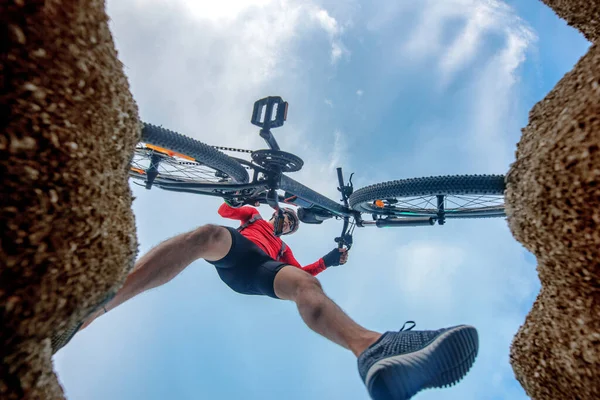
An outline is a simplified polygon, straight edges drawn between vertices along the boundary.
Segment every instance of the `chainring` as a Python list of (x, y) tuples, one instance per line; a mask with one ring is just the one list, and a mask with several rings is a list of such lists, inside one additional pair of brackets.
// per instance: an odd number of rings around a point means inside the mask
[(287, 152), (277, 150), (266, 149), (262, 150), (259, 150), (252, 152), (252, 159), (254, 163), (263, 168), (269, 170), (277, 170), (286, 173), (299, 171), (302, 167), (304, 163), (302, 159), (295, 155)]

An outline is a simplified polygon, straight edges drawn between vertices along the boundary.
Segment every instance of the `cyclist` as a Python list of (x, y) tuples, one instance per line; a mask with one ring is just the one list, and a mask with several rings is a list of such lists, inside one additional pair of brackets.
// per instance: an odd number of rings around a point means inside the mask
[[(412, 331), (415, 322), (407, 329), (380, 333), (366, 329), (355, 322), (330, 299), (325, 295), (319, 282), (314, 276), (330, 267), (344, 264), (349, 256), (346, 250), (336, 248), (312, 264), (303, 267), (296, 261), (291, 250), (275, 233), (276, 213), (268, 221), (263, 220), (255, 207), (224, 204), (217, 210), (222, 217), (240, 220), (241, 224), (238, 229), (215, 225), (206, 225), (164, 241), (139, 259), (116, 296), (101, 309), (86, 320), (82, 329), (89, 325), (94, 319), (140, 293), (164, 284), (172, 279), (193, 262), (201, 258), (214, 265), (221, 279), (234, 291), (248, 295), (265, 295), (273, 298), (294, 301), (305, 324), (324, 337), (353, 352), (358, 359), (359, 372), (373, 399), (406, 399), (423, 389), (451, 385), (464, 377), (473, 363), (478, 350), (478, 336), (474, 327), (463, 325), (432, 331)], [(283, 235), (293, 234), (298, 230), (299, 220), (293, 209), (284, 209)]]

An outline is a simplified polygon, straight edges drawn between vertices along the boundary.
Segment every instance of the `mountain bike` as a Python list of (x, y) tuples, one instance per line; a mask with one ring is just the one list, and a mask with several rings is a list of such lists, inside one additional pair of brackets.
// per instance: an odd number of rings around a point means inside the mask
[[(278, 96), (271, 96), (255, 101), (250, 122), (260, 128), (259, 134), (268, 145), (268, 149), (247, 150), (209, 145), (159, 126), (144, 123), (141, 142), (136, 146), (130, 169), (130, 177), (147, 189), (158, 188), (164, 190), (220, 197), (232, 204), (267, 204), (277, 211), (276, 217), (281, 217), (280, 203), (296, 207), (300, 221), (307, 224), (320, 224), (329, 219), (343, 219), (342, 234), (335, 239), (339, 246), (351, 247), (355, 227), (398, 227), (443, 225), (449, 219), (505, 217), (503, 194), (505, 189), (504, 175), (473, 175), (439, 176), (396, 180), (370, 185), (355, 191), (352, 182), (353, 173), (346, 184), (341, 167), (336, 169), (341, 200), (336, 202), (286, 175), (300, 170), (305, 163), (297, 155), (281, 150), (272, 132), (273, 129), (282, 127), (287, 119), (288, 103)], [(276, 221), (276, 234), (281, 233), (283, 217)], [(247, 158), (228, 155), (223, 152), (247, 154)]]

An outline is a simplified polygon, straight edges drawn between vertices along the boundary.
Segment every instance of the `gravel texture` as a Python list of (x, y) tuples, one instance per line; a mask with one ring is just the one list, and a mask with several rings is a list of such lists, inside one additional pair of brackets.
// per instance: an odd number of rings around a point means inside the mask
[[(600, 399), (600, 48), (596, 43), (543, 100), (533, 107), (517, 148), (516, 159), (507, 176), (506, 202), (509, 225), (514, 237), (537, 257), (537, 268), (542, 288), (526, 320), (513, 341), (510, 357), (515, 374), (529, 396), (534, 399)], [(580, 12), (585, 3), (597, 14), (598, 3), (552, 2), (561, 4), (557, 11), (560, 15), (568, 10)], [(596, 32), (595, 26), (574, 24), (584, 32)], [(579, 21), (577, 13), (566, 20)]]
[(137, 110), (108, 28), (104, 0), (2, 0), (0, 4), (0, 116), (0, 188), (0, 326), (0, 398), (4, 400), (21, 399), (59, 399), (64, 396), (52, 368), (50, 338), (80, 319), (122, 283), (134, 260), (137, 252), (134, 218), (131, 209), (132, 198), (127, 180), (128, 164), (141, 129)]

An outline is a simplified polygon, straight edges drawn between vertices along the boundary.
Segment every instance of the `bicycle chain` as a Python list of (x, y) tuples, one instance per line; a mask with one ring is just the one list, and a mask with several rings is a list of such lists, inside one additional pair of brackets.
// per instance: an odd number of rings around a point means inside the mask
[[(244, 153), (248, 153), (250, 154), (254, 152), (251, 150), (240, 149), (227, 147), (217, 146), (210, 146), (218, 150)], [(181, 165), (195, 165), (199, 164), (199, 163), (195, 161), (189, 162), (191, 161), (179, 161), (178, 164)], [(243, 165), (243, 167), (248, 170), (253, 169), (245, 165)]]
[(240, 149), (228, 147), (216, 146), (210, 146), (218, 150), (228, 151), (245, 153), (249, 153), (250, 154), (254, 152), (251, 150)]
[[(228, 147), (216, 146), (210, 146), (218, 150), (225, 151), (238, 152), (242, 153), (246, 153), (250, 154), (254, 152), (252, 150), (240, 149)], [(245, 165), (242, 166), (247, 170), (251, 170), (253, 169)]]

